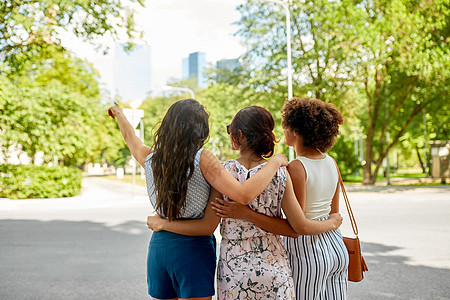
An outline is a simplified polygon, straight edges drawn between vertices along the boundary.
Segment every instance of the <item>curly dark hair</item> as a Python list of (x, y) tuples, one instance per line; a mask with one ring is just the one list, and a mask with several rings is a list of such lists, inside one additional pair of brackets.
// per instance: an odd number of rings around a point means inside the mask
[(203, 146), (209, 135), (209, 116), (202, 105), (195, 100), (191, 99), (176, 101), (168, 110), (154, 136), (154, 154), (151, 163), (153, 173), (155, 189), (157, 196), (155, 209), (160, 210), (163, 215), (170, 220), (178, 218), (186, 201), (188, 182), (192, 176), (194, 171), (194, 162), (197, 151)]
[(271, 113), (262, 107), (258, 106), (250, 106), (242, 109), (235, 115), (230, 126), (230, 132), (235, 143), (239, 144), (238, 138), (240, 129), (247, 141), (247, 146), (256, 153), (264, 158), (268, 158), (272, 156), (274, 152), (274, 148), (276, 140), (273, 131), (275, 122)]
[(282, 124), (283, 128), (287, 128), (300, 135), (303, 139), (304, 146), (318, 149), (322, 152), (328, 152), (333, 146), (339, 133), (339, 125), (343, 125), (343, 117), (335, 105), (317, 99), (307, 98), (297, 98), (295, 97), (290, 100), (286, 100), (285, 104), (282, 110)]

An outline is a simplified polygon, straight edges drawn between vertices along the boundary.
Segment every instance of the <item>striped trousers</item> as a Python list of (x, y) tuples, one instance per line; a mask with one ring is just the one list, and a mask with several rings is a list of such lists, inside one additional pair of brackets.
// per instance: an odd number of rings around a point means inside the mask
[(347, 250), (344, 244), (340, 230), (326, 232), (318, 235), (302, 236), (295, 239), (287, 237), (284, 238), (284, 243), (292, 270), (297, 300), (320, 300), (325, 299), (329, 300), (342, 299), (347, 299), (347, 290), (348, 278), (347, 274), (349, 257)]

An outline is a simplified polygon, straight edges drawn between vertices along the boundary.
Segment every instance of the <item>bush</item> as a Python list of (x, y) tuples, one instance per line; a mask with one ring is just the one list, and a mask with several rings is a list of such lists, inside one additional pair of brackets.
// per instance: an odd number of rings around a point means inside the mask
[(0, 198), (20, 199), (35, 198), (53, 198), (68, 197), (76, 195), (80, 193), (82, 176), (82, 172), (78, 169), (74, 167), (70, 167), (60, 166), (54, 167), (30, 165), (0, 165)]

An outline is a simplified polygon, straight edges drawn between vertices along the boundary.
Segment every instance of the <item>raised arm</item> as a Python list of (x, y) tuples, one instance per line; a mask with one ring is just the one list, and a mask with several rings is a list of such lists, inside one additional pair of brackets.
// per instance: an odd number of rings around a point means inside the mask
[(183, 220), (169, 221), (166, 219), (162, 218), (158, 215), (154, 216), (149, 216), (147, 219), (147, 223), (148, 227), (154, 231), (159, 231), (163, 230), (185, 235), (194, 236), (212, 235), (217, 227), (220, 221), (220, 217), (216, 216), (214, 212), (211, 207), (211, 203), (213, 199), (217, 197), (221, 197), (222, 195), (212, 188), (210, 195), (210, 200), (206, 208), (205, 214), (202, 219), (188, 220)]
[(342, 224), (342, 217), (338, 214), (331, 214), (329, 220), (321, 221), (307, 219), (294, 194), (292, 182), (288, 173), (287, 179), (286, 188), (282, 201), (282, 208), (288, 220), (282, 218), (272, 217), (253, 211), (247, 206), (241, 205), (237, 203), (218, 199), (213, 203), (213, 209), (217, 212), (218, 216), (225, 218), (233, 218), (244, 219), (267, 231), (276, 234), (293, 237), (297, 237), (301, 234), (306, 234), (310, 235), (317, 234), (327, 231), (336, 229)]
[(279, 168), (280, 167), (287, 164), (287, 160), (285, 156), (281, 154), (277, 154), (270, 159), (266, 165), (248, 180), (243, 183), (238, 182), (231, 174), (229, 174), (217, 158), (210, 152), (204, 149), (200, 158), (200, 168), (204, 177), (216, 190), (230, 198), (242, 204), (248, 204), (262, 192), (268, 185)]
[(109, 114), (113, 119), (116, 118), (121, 132), (127, 145), (129, 148), (131, 153), (139, 163), (144, 168), (146, 157), (154, 150), (150, 147), (145, 145), (136, 135), (133, 126), (129, 123), (124, 114), (120, 106), (114, 101), (115, 105), (109, 108), (108, 111)]

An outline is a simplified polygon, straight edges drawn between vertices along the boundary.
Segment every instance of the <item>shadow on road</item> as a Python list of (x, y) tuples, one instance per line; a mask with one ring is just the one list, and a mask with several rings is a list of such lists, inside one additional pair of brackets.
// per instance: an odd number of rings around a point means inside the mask
[[(145, 268), (148, 243), (151, 234), (141, 222), (129, 222), (111, 227), (101, 223), (85, 222), (60, 221), (0, 220), (0, 294), (2, 299), (148, 299)], [(358, 283), (349, 283), (349, 299), (449, 299), (450, 289), (448, 282), (450, 270), (408, 265), (408, 258), (390, 254), (397, 248), (379, 244), (361, 243), (369, 268), (364, 280)]]
[(151, 233), (142, 222), (128, 222), (112, 227), (99, 223), (87, 222), (14, 220), (0, 220), (0, 294), (2, 299), (148, 299), (146, 279), (146, 259), (148, 243)]
[(447, 280), (450, 276), (450, 269), (441, 269), (422, 266), (413, 266), (408, 264), (408, 257), (393, 255), (391, 252), (400, 248), (381, 244), (369, 243), (361, 243), (363, 254), (368, 265), (369, 271), (365, 273), (365, 278), (359, 283), (349, 282), (349, 299), (381, 299), (450, 299), (450, 287)]

